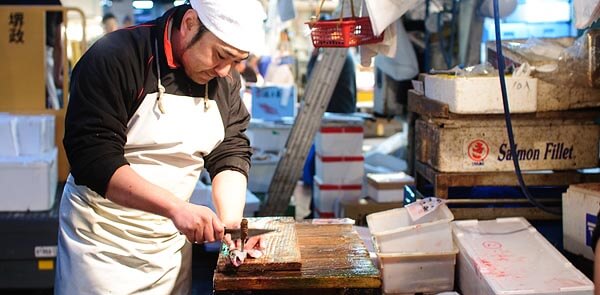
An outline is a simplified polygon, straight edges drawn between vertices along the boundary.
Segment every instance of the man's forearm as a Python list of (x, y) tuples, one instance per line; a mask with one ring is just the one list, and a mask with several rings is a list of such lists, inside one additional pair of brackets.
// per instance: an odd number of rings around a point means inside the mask
[(231, 170), (225, 170), (216, 175), (213, 179), (212, 186), (212, 199), (219, 217), (227, 227), (239, 227), (243, 214), (245, 203), (247, 183), (247, 179), (242, 173)]
[(106, 198), (120, 205), (130, 208), (136, 209), (170, 218), (172, 218), (178, 208), (184, 202), (166, 190), (147, 181), (138, 174), (128, 165), (124, 165), (117, 169), (111, 178), (107, 187)]

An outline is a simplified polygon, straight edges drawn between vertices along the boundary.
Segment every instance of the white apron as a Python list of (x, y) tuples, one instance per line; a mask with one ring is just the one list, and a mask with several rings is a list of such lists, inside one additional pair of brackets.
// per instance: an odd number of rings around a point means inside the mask
[[(72, 176), (68, 176), (60, 206), (57, 273), (55, 283), (55, 294), (189, 294), (191, 290), (191, 246), (184, 235), (180, 235), (170, 219), (121, 206), (106, 199), (84, 186), (76, 185)], [(224, 139), (224, 129), (221, 117), (215, 101), (197, 98), (164, 94), (160, 98), (164, 112), (160, 112), (155, 93), (145, 97), (140, 107), (128, 123), (127, 140), (125, 147), (125, 157), (135, 171), (150, 182), (170, 191), (183, 200), (189, 200), (204, 164), (202, 156), (213, 150)], [(159, 79), (159, 89), (164, 90)]]

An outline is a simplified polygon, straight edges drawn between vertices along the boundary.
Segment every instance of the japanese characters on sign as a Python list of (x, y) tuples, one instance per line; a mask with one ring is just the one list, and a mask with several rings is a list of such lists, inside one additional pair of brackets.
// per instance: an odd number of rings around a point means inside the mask
[(24, 43), (24, 33), (23, 29), (24, 21), (24, 14), (21, 12), (14, 12), (9, 14), (9, 43)]

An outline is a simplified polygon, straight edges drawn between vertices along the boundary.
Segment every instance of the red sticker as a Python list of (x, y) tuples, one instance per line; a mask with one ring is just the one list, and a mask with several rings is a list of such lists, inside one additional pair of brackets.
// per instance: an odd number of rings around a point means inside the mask
[(489, 148), (488, 144), (484, 141), (480, 139), (476, 139), (469, 143), (468, 148), (468, 155), (470, 159), (476, 162), (481, 162), (485, 160), (489, 153)]

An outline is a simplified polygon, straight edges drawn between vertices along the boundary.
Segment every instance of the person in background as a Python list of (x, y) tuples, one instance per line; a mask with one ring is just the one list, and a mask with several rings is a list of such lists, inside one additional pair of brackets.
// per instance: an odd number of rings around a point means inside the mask
[[(60, 204), (55, 294), (191, 294), (191, 244), (225, 240), (231, 250), (237, 246), (224, 232), (225, 228), (239, 228), (245, 204), (247, 179), (252, 151), (245, 133), (250, 117), (239, 96), (240, 76), (232, 68), (245, 59), (262, 44), (264, 8), (258, 0), (191, 0), (189, 4), (180, 5), (169, 10), (160, 18), (142, 25), (115, 31), (99, 39), (80, 59), (73, 70), (63, 141), (71, 171), (64, 188)], [(216, 211), (188, 202), (204, 167), (208, 170), (212, 179), (212, 196)], [(244, 250), (255, 250), (261, 246), (259, 238), (253, 237), (245, 245)]]
[(107, 34), (117, 30), (119, 28), (117, 19), (116, 18), (113, 13), (105, 13), (102, 19), (102, 25), (104, 33), (105, 34)]
[[(356, 74), (356, 70), (352, 52), (349, 48), (339, 77), (337, 81), (332, 95), (326, 110), (326, 112), (339, 113), (354, 113), (356, 110), (357, 97)], [(307, 81), (311, 78), (314, 66), (319, 57), (320, 49), (315, 47), (307, 65)]]
[(133, 26), (133, 21), (130, 15), (126, 15), (123, 20), (122, 24), (122, 28), (125, 28)]

